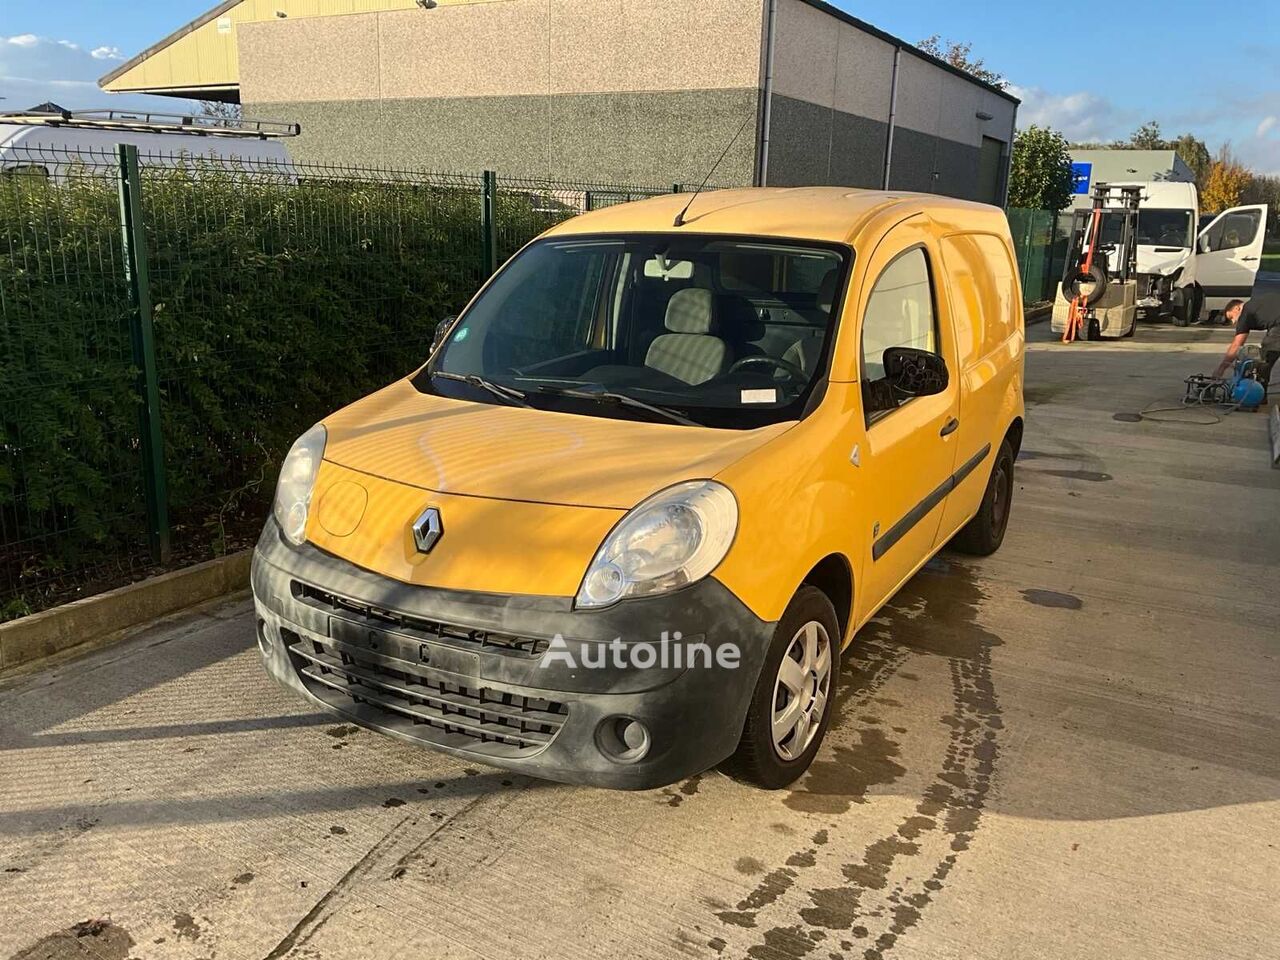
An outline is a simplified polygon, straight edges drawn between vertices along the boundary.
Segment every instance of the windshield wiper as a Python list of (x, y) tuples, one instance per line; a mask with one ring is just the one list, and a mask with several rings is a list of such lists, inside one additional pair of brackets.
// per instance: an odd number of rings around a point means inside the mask
[(701, 426), (697, 422), (668, 407), (648, 403), (628, 395), (603, 389), (579, 389), (558, 387), (541, 384), (534, 388), (535, 392), (541, 394), (612, 403), (630, 408), (643, 410), (660, 416), (672, 422), (690, 426)]
[(499, 384), (475, 374), (460, 374), (437, 370), (430, 375), (465, 383), (469, 385), (481, 388), (513, 405), (525, 407), (529, 406), (524, 393), (514, 388)]

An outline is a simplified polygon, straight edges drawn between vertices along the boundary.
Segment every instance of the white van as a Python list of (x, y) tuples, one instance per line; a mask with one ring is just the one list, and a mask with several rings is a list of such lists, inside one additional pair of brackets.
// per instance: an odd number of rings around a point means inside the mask
[(117, 143), (136, 144), (140, 153), (149, 157), (152, 164), (174, 165), (189, 157), (231, 158), (248, 163), (288, 166), (291, 160), (281, 138), (298, 134), (298, 124), (248, 119), (234, 121), (227, 127), (224, 120), (200, 116), (108, 110), (81, 111), (0, 113), (0, 177), (24, 173), (61, 181), (76, 162), (99, 164), (115, 154)]
[[(1186, 324), (1209, 312), (1220, 311), (1231, 298), (1249, 299), (1261, 260), (1267, 212), (1266, 204), (1235, 207), (1209, 217), (1198, 217), (1198, 195), (1194, 183), (1157, 181), (1136, 184), (1143, 189), (1138, 215), (1137, 258), (1137, 307), (1149, 316), (1171, 315), (1176, 324)], [(1122, 214), (1108, 215), (1103, 226), (1103, 243), (1118, 241)], [(1135, 185), (1119, 183), (1112, 186)]]

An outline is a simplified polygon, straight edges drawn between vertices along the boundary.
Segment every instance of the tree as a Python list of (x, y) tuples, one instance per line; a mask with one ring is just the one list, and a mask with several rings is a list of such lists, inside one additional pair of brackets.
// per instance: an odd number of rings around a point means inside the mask
[(1239, 205), (1253, 178), (1251, 174), (1235, 157), (1228, 142), (1221, 148), (1209, 171), (1203, 190), (1200, 194), (1200, 205), (1203, 212), (1216, 213), (1228, 208)]
[(1158, 121), (1152, 120), (1143, 124), (1131, 134), (1125, 146), (1134, 149), (1159, 150), (1169, 148), (1162, 135)]
[(1210, 169), (1212, 165), (1212, 158), (1204, 141), (1189, 133), (1186, 133), (1167, 143), (1188, 166), (1192, 170), (1198, 188), (1203, 188)]
[(1069, 205), (1073, 182), (1070, 155), (1066, 138), (1056, 131), (1032, 125), (1016, 135), (1012, 151), (1009, 203), (1010, 207), (1051, 210), (1059, 210)]
[(923, 51), (999, 89), (1004, 89), (1009, 85), (1009, 81), (1001, 75), (987, 68), (982, 58), (972, 58), (972, 44), (951, 40), (943, 41), (937, 33), (919, 42), (917, 46)]
[(211, 118), (214, 126), (231, 127), (238, 126), (242, 118), (242, 108), (240, 104), (218, 101), (200, 100), (200, 115), (207, 118)]

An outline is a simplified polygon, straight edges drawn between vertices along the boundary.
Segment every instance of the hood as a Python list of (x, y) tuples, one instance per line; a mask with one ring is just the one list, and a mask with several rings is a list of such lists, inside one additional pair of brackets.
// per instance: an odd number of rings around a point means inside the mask
[(422, 394), (405, 379), (367, 397), (323, 420), (328, 432), (325, 461), (410, 486), (441, 493), (548, 504), (627, 509), (663, 487), (685, 480), (712, 476), (791, 426), (788, 422), (742, 431), (632, 421), (457, 400)]
[(1167, 276), (1186, 263), (1190, 255), (1190, 249), (1167, 246), (1138, 245), (1136, 251), (1136, 270), (1140, 274)]

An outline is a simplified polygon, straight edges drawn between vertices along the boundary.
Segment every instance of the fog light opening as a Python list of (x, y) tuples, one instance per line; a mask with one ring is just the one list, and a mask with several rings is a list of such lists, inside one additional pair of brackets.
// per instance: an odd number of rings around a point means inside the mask
[(257, 621), (257, 641), (260, 651), (264, 657), (270, 654), (271, 643), (266, 631), (266, 624), (264, 620), (260, 618)]
[(596, 743), (601, 752), (612, 761), (626, 764), (638, 762), (648, 754), (651, 746), (651, 738), (647, 727), (640, 721), (630, 717), (616, 716), (603, 720), (596, 731)]

